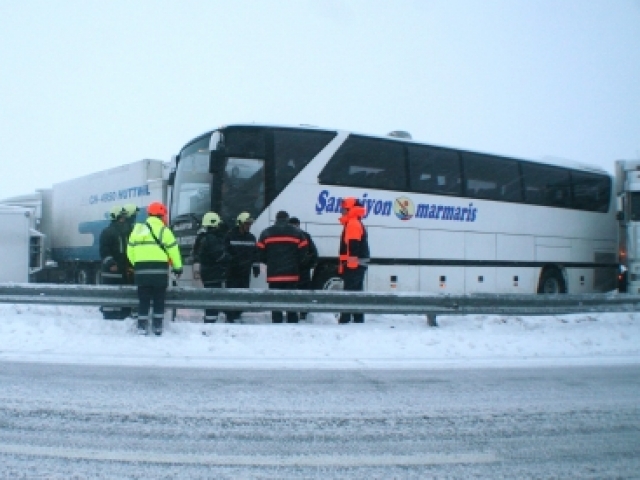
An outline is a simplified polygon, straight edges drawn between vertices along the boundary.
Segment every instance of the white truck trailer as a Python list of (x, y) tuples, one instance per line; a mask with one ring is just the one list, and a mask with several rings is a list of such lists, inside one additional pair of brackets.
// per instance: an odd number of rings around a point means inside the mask
[(47, 266), (32, 280), (40, 282), (93, 284), (100, 283), (99, 237), (102, 231), (109, 223), (109, 213), (112, 207), (132, 203), (140, 208), (139, 221), (146, 219), (146, 206), (153, 201), (167, 202), (167, 181), (169, 173), (169, 163), (158, 160), (145, 159), (55, 184), (49, 189), (40, 190), (33, 194), (2, 200), (0, 204), (33, 207), (37, 213), (36, 224), (39, 231), (46, 236), (45, 247), (47, 254)]
[(0, 282), (8, 282), (27, 283), (32, 279), (33, 275), (42, 270), (44, 261), (44, 236), (34, 228), (35, 220), (32, 209), (24, 207), (0, 206), (0, 222), (2, 226), (0, 230), (0, 249), (3, 254), (3, 266), (0, 270)]

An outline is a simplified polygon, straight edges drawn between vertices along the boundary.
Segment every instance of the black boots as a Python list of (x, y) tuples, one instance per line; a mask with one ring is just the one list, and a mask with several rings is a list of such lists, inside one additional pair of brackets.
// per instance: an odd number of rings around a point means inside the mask
[(163, 325), (164, 315), (155, 315), (154, 313), (153, 317), (152, 326), (153, 333), (157, 336), (158, 336), (162, 335), (163, 329)]
[[(163, 316), (154, 316), (152, 322), (151, 329), (156, 336), (162, 335), (163, 331)], [(137, 323), (137, 331), (139, 335), (149, 335), (148, 326), (148, 317), (139, 317)]]
[(147, 317), (139, 317), (137, 323), (137, 333), (140, 335), (148, 335), (148, 321)]

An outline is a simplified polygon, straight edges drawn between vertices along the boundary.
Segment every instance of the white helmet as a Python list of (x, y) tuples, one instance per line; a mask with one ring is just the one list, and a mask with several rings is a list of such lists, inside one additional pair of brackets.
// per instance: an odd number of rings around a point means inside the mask
[(255, 221), (254, 220), (248, 212), (243, 212), (238, 215), (237, 220), (237, 224), (240, 225), (246, 223), (252, 223)]
[(125, 214), (130, 218), (136, 216), (140, 209), (134, 204), (130, 203), (123, 206), (123, 210), (127, 213)]
[(204, 227), (215, 227), (219, 226), (222, 221), (221, 220), (218, 214), (214, 212), (208, 212), (203, 216), (202, 225)]
[(126, 215), (126, 212), (124, 208), (120, 206), (114, 206), (110, 209), (110, 213), (109, 215), (111, 220), (115, 221), (116, 220), (121, 216)]

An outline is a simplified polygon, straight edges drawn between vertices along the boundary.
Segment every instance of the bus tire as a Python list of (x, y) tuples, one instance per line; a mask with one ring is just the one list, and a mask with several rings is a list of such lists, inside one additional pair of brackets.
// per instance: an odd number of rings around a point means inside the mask
[(563, 294), (567, 293), (566, 282), (562, 273), (557, 267), (545, 267), (540, 277), (538, 289), (538, 294)]
[(340, 275), (338, 274), (336, 265), (324, 265), (316, 268), (312, 282), (312, 289), (317, 290), (343, 290), (343, 281)]
[[(330, 264), (326, 264), (316, 267), (312, 281), (312, 289), (317, 290), (343, 290), (344, 283), (337, 270), (337, 265)], [(332, 313), (337, 323), (341, 314), (337, 312)]]

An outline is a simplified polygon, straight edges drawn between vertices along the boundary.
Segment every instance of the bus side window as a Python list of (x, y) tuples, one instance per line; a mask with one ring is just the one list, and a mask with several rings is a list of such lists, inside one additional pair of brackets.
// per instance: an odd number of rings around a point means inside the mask
[(470, 153), (462, 153), (466, 186), (466, 195), (476, 198), (504, 201), (517, 202), (522, 200), (521, 182), (518, 163), (514, 160), (489, 155)]
[(352, 135), (344, 142), (319, 175), (320, 184), (347, 185), (357, 187), (374, 188), (390, 190), (406, 190), (406, 172), (404, 156), (404, 148), (401, 142), (368, 138)]
[(460, 195), (460, 180), (461, 172), (459, 155), (455, 152), (441, 148), (409, 145), (408, 150), (409, 154), (410, 176), (410, 190), (422, 193), (433, 193), (449, 195)]
[(525, 188), (525, 203), (548, 206), (563, 207), (569, 206), (569, 195), (570, 179), (568, 170), (558, 167), (543, 165), (539, 165), (527, 162), (522, 162), (523, 179)]
[(544, 197), (543, 193), (540, 189), (529, 186), (525, 191), (526, 204), (527, 203), (538, 205), (544, 205)]
[(356, 186), (365, 187), (369, 186), (367, 184), (367, 172), (365, 171), (359, 171), (352, 173), (349, 178), (349, 185)]
[(591, 211), (608, 212), (611, 193), (611, 181), (606, 177), (601, 175), (581, 172), (571, 172), (572, 194), (572, 207), (577, 209)]

